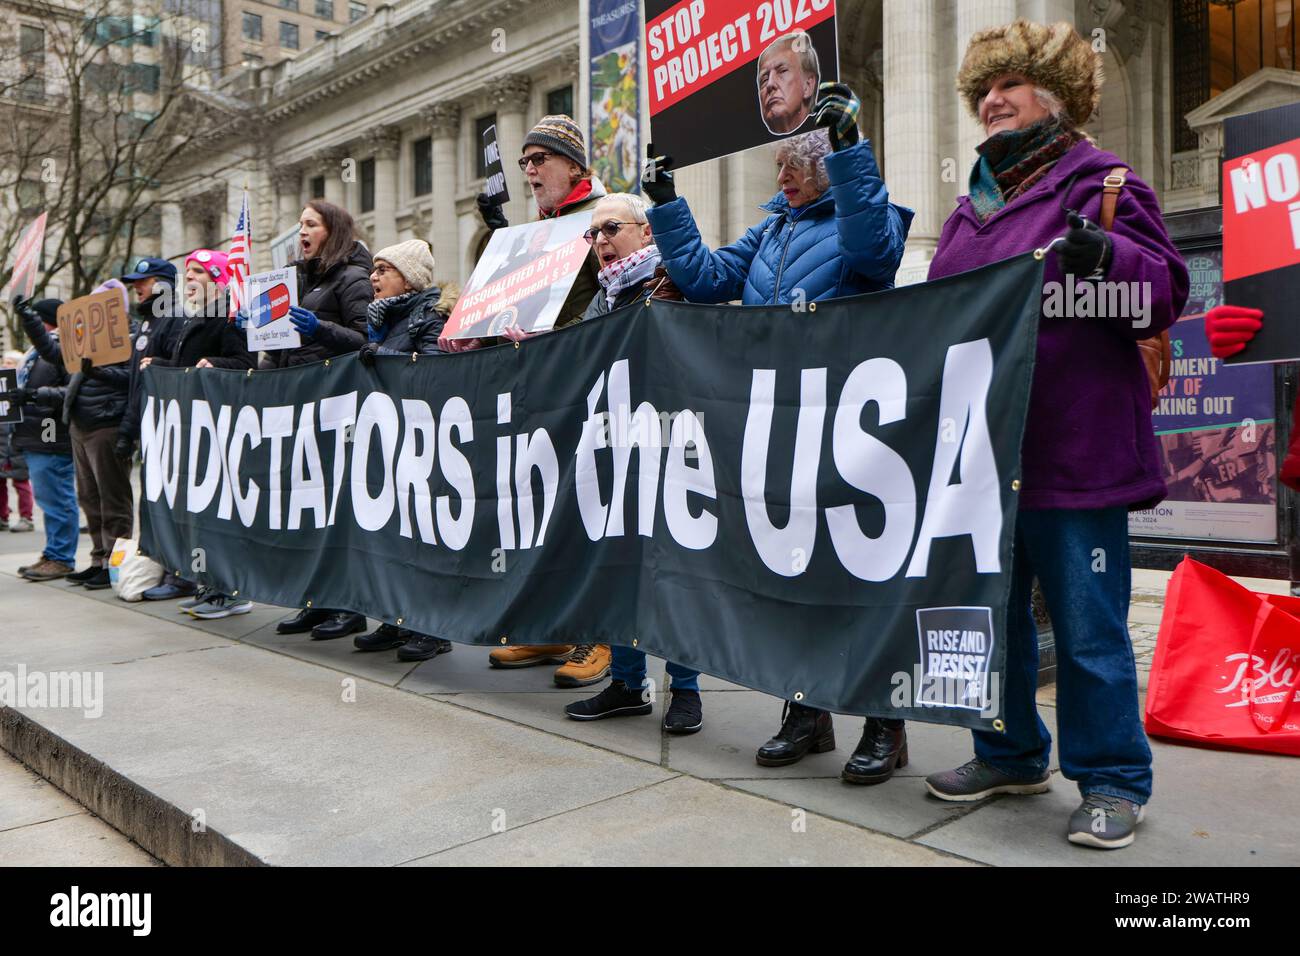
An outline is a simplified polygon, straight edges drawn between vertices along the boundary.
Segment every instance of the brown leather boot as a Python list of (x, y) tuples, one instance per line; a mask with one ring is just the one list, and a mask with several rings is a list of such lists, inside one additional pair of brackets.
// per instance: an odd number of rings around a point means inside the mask
[(557, 686), (566, 687), (578, 687), (598, 683), (606, 679), (610, 672), (612, 657), (609, 645), (600, 644), (578, 645), (570, 659), (555, 671), (554, 680)]
[(48, 559), (44, 559), (35, 565), (25, 568), (22, 573), (23, 578), (33, 581), (47, 581), (62, 578), (73, 572), (73, 567)]
[(569, 660), (575, 649), (575, 645), (550, 645), (516, 646), (512, 645), (492, 650), (489, 655), (490, 666), (497, 668), (516, 668), (547, 664), (562, 663)]

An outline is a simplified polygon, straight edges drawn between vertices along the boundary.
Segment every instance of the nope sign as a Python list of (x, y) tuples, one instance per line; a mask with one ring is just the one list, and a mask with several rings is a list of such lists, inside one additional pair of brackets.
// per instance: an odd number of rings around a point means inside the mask
[(71, 373), (79, 371), (83, 358), (89, 358), (94, 366), (113, 364), (129, 359), (131, 352), (130, 328), (124, 293), (117, 289), (109, 289), (102, 292), (78, 298), (59, 306), (57, 316), (60, 342), (66, 369)]

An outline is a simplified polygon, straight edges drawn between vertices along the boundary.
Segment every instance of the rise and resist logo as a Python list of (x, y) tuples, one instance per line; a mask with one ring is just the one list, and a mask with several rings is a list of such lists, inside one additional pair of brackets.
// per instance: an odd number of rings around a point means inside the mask
[(916, 706), (951, 707), (983, 711), (989, 707), (989, 672), (994, 643), (992, 612), (990, 607), (940, 607), (918, 609), (916, 613), (921, 661), (921, 678), (916, 685)]

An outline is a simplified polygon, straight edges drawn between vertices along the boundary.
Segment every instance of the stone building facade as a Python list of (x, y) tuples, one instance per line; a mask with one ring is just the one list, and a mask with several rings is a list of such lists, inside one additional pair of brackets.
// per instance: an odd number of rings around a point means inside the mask
[[(510, 160), (536, 119), (570, 101), (580, 123), (586, 115), (586, 0), (396, 0), (288, 62), (238, 73), (221, 91), (252, 104), (256, 118), (246, 143), (243, 168), (214, 179), (202, 193), (174, 197), (163, 217), (162, 254), (176, 258), (194, 246), (219, 244), (228, 237), (246, 180), (255, 199), (255, 240), (264, 257), (271, 237), (293, 226), (304, 203), (318, 193), (351, 209), (372, 249), (410, 236), (430, 239), (440, 278), (465, 281), (486, 235), (473, 204), (483, 182), (477, 161), (481, 126), (494, 119)], [(1198, 0), (838, 0), (841, 74), (864, 99), (862, 127), (875, 144), (892, 198), (916, 210), (900, 283), (922, 280), (946, 216), (965, 187), (981, 132), (958, 101), (953, 80), (968, 39), (977, 30), (1022, 16), (1042, 21), (1070, 20), (1103, 51), (1107, 80), (1101, 105), (1089, 128), (1100, 144), (1126, 158), (1172, 210), (1217, 204), (1219, 130), (1225, 116), (1296, 99), (1300, 76), (1283, 49), (1296, 3), (1248, 0), (1236, 12), (1246, 18), (1250, 2), (1272, 30), (1253, 63), (1233, 46), (1232, 84), (1221, 89), (1210, 83), (1223, 58), (1224, 4)], [(757, 206), (775, 192), (772, 154), (759, 148), (680, 171), (677, 190), (690, 201), (707, 242), (728, 243), (761, 216)], [(506, 214), (515, 223), (534, 215), (520, 175), (507, 160), (512, 198)]]

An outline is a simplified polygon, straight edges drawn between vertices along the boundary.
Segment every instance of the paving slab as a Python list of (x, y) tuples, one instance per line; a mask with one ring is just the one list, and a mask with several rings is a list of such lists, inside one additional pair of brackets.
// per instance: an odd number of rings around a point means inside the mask
[[(837, 778), (861, 738), (863, 718), (850, 715), (834, 715), (837, 748), (829, 753), (807, 755), (795, 765), (777, 768), (759, 767), (754, 760), (755, 750), (779, 730), (782, 707), (781, 699), (757, 691), (729, 692), (703, 691), (702, 696), (705, 727), (694, 736), (670, 738), (668, 767), (706, 779), (749, 779), (762, 780), (804, 778)], [(911, 721), (908, 726), (910, 764), (899, 772), (900, 776), (922, 776), (962, 764), (972, 756), (969, 730)], [(1054, 714), (1049, 707), (1041, 711), (1051, 731), (1054, 727)]]
[(33, 825), (0, 832), (0, 867), (30, 866), (89, 867), (158, 866), (158, 862), (129, 840), (95, 817), (84, 812)]
[(84, 808), (43, 779), (7, 755), (0, 753), (0, 832), (85, 812)]
[(1069, 844), (1065, 838), (1066, 821), (1080, 800), (1076, 785), (1056, 774), (1050, 793), (1031, 797), (1000, 797), (919, 839), (920, 843), (999, 865), (1139, 866), (1300, 866), (1300, 835), (1290, 821), (1296, 802), (1297, 761), (1292, 757), (1207, 750), (1152, 741), (1156, 789), (1134, 846), (1119, 851), (1099, 851)]
[(970, 865), (966, 862), (809, 813), (689, 778), (677, 778), (526, 826), (511, 827), (470, 844), (412, 861), (421, 866), (483, 865), (654, 866), (717, 865), (721, 860), (732, 866), (809, 866)]
[(625, 717), (583, 722), (571, 720), (563, 714), (564, 703), (587, 696), (599, 688), (586, 688), (568, 691), (569, 697), (552, 693), (507, 693), (436, 695), (437, 699), (548, 731), (578, 741), (620, 753), (659, 765), (666, 745), (660, 725), (663, 714), (662, 698), (655, 704), (653, 713), (645, 716)]

